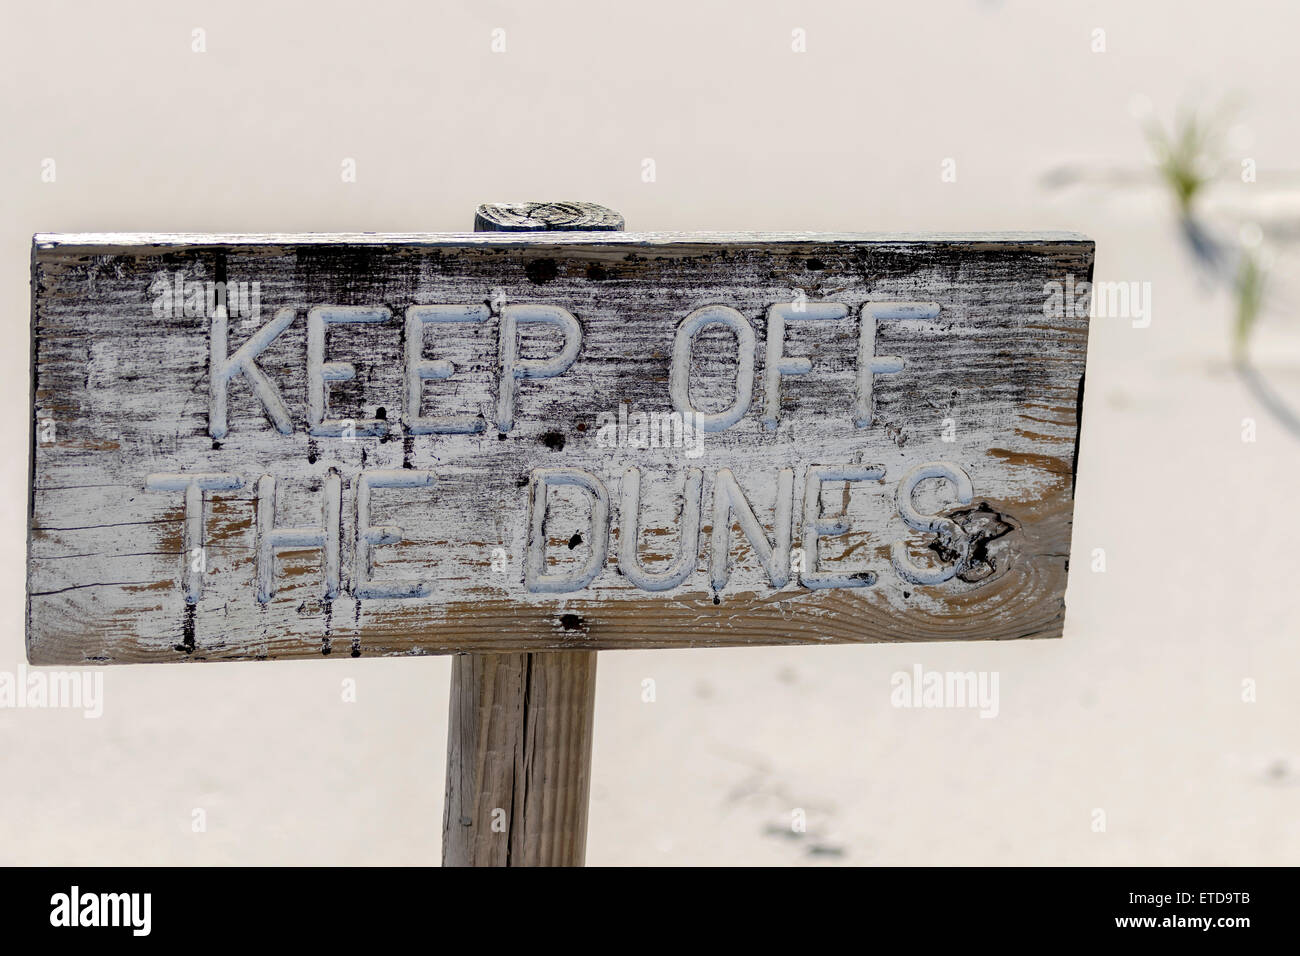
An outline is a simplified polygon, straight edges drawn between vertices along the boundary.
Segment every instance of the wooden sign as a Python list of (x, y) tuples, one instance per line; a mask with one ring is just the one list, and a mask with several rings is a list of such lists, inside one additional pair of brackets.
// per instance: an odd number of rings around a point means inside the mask
[(1052, 637), (1061, 634), (1088, 320), (1086, 307), (1061, 307), (1059, 291), (1091, 280), (1093, 243), (1077, 234), (945, 235), (484, 234), (316, 236), (38, 235), (33, 242), (33, 419), (27, 629), (32, 662), (74, 664), (608, 648)]

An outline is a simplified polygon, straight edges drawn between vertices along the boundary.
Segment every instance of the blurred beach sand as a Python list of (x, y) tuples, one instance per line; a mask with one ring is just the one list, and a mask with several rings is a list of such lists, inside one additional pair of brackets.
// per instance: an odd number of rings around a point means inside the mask
[[(1263, 405), (1231, 365), (1233, 291), (1201, 268), (1180, 234), (1171, 199), (1149, 172), (1149, 154), (1130, 104), (1142, 96), (1165, 118), (1181, 103), (1238, 93), (1242, 130), (1204, 204), (1205, 221), (1226, 237), (1257, 221), (1275, 258), (1270, 301), (1249, 346), (1255, 369), (1284, 402), (1300, 411), (1300, 325), (1294, 267), (1300, 228), (1295, 5), (1247, 1), (1232, 4), (1147, 3), (750, 4), (488, 4), (457, 12), (423, 5), (131, 5), (57, 3), (9, 11), (0, 47), (2, 279), (5, 434), (0, 670), (23, 660), (30, 235), (37, 231), (467, 231), (480, 201), (579, 197), (618, 208), (632, 230), (1080, 230), (1097, 241), (1097, 279), (1152, 284), (1152, 322), (1097, 318), (1092, 324), (1065, 636), (1062, 641), (601, 653), (587, 862), (591, 864), (1300, 864), (1300, 629), (1294, 604), (1300, 439)], [(439, 859), (450, 661), (425, 659), (109, 668), (102, 719), (61, 711), (0, 710), (0, 862), (17, 864), (436, 863)], [(999, 715), (891, 707), (890, 676), (919, 664), (928, 670), (999, 672)], [(1066, 188), (1045, 181), (1061, 165), (1100, 173)], [(1245, 156), (1258, 160), (1258, 182), (1242, 183), (1235, 170)], [(357, 159), (357, 183), (340, 183), (342, 158)], [(489, 52), (492, 28), (507, 30), (507, 53)], [(192, 28), (206, 29), (207, 53), (190, 52)], [(43, 158), (57, 159), (57, 182), (40, 182)], [(791, 52), (793, 29), (806, 30), (808, 53)], [(957, 182), (940, 181), (943, 159), (956, 159)], [(357, 703), (340, 703), (345, 679), (356, 681)], [(655, 159), (656, 182), (640, 179), (645, 157)], [(205, 811), (206, 832), (192, 832), (193, 810)]]

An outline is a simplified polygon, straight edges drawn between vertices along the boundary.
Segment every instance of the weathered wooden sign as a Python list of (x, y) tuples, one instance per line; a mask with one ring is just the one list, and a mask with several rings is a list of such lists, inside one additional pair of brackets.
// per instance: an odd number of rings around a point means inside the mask
[(27, 637), (32, 662), (73, 664), (559, 649), (1047, 637), (1061, 634), (1087, 327), (1086, 309), (1051, 309), (1051, 289), (1091, 280), (1093, 243), (1075, 234), (941, 235), (488, 234), (299, 236), (38, 235), (33, 242), (33, 413)]

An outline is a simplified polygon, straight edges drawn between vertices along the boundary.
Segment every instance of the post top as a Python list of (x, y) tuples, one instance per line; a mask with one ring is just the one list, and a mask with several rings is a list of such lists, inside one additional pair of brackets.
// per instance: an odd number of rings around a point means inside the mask
[(578, 201), (546, 202), (490, 203), (480, 205), (476, 211), (474, 231), (532, 232), (545, 231), (623, 231), (624, 218), (615, 211), (597, 204)]

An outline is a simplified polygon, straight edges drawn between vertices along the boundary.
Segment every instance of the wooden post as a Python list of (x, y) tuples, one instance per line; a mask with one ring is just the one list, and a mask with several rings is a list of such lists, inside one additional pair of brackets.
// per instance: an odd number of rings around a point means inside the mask
[(474, 231), (532, 232), (545, 231), (623, 231), (624, 217), (608, 208), (591, 203), (568, 201), (562, 202), (493, 203), (481, 205), (476, 212)]
[[(596, 672), (596, 651), (460, 655), (454, 657), (451, 683), (443, 841), (443, 866), (582, 866), (585, 856)], [(621, 216), (605, 207), (583, 202), (532, 203), (484, 204), (476, 211), (475, 231), (619, 231), (625, 225)]]
[(443, 866), (578, 866), (584, 863), (594, 707), (596, 651), (462, 655), (454, 656), (451, 689), (443, 857)]

